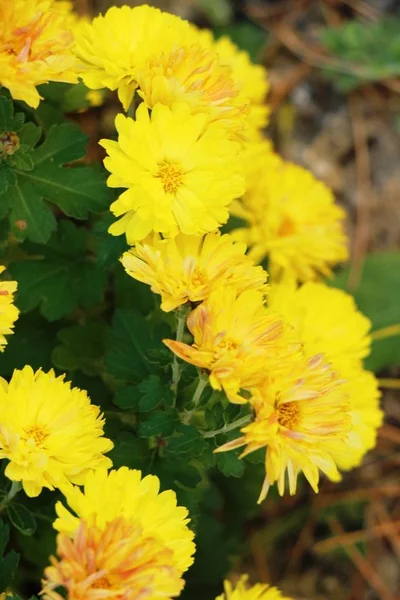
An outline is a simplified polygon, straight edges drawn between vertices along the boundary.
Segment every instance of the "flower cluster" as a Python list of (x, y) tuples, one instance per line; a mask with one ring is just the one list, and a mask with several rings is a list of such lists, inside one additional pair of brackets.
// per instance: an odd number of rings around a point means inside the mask
[[(265, 97), (269, 87), (264, 69), (251, 63), (248, 56), (225, 37), (215, 41), (209, 31), (202, 31), (176, 17), (147, 6), (133, 7), (112, 8), (79, 30), (76, 49), (82, 79), (89, 87), (116, 90), (127, 114), (116, 117), (117, 141), (103, 140), (110, 187), (126, 188), (110, 208), (118, 220), (109, 227), (111, 235), (124, 235), (132, 248), (120, 259), (128, 275), (149, 285), (161, 298), (161, 310), (189, 314), (186, 325), (193, 338), (192, 344), (183, 339), (184, 330), (178, 326), (177, 340), (163, 340), (176, 356), (208, 374), (211, 387), (224, 391), (230, 403), (248, 404), (255, 419), (242, 429), (243, 436), (220, 447), (219, 452), (245, 445), (244, 455), (264, 447), (266, 474), (259, 501), (275, 481), (281, 494), (288, 476), (290, 493), (295, 493), (298, 474), (302, 471), (317, 492), (320, 470), (333, 480), (339, 479), (338, 467), (353, 467), (372, 444), (381, 418), (375, 379), (362, 370), (361, 359), (369, 352), (368, 323), (342, 293), (335, 312), (324, 318), (323, 305), (338, 297), (321, 283), (311, 281), (330, 274), (333, 266), (347, 258), (347, 242), (343, 227), (344, 212), (337, 206), (329, 189), (303, 168), (283, 161), (260, 132), (269, 117)], [(231, 215), (243, 220), (244, 226), (222, 236), (218, 230)], [(313, 338), (302, 302), (308, 306), (320, 336)], [(267, 272), (253, 263), (268, 257), (272, 282), (267, 285)], [(172, 387), (176, 393), (179, 381), (179, 366), (175, 358)], [(355, 388), (362, 384), (366, 401), (357, 404)], [(339, 332), (333, 326), (337, 320), (343, 325)], [(116, 43), (105, 43), (111, 34)], [(297, 282), (307, 282), (298, 289)]]
[[(171, 391), (178, 397), (181, 383), (179, 358), (197, 367), (199, 380), (190, 412), (181, 407), (181, 397), (173, 400), (185, 426), (194, 418), (206, 379), (213, 389), (225, 392), (224, 402), (243, 405), (247, 415), (224, 430), (240, 429), (238, 436), (214, 449), (217, 453), (242, 448), (241, 458), (260, 449), (265, 455), (265, 475), (259, 498), (261, 503), (274, 483), (280, 492), (294, 494), (301, 473), (317, 493), (321, 473), (336, 482), (342, 470), (354, 468), (373, 445), (382, 419), (377, 381), (362, 365), (370, 350), (370, 322), (360, 313), (350, 295), (327, 286), (319, 279), (348, 257), (343, 213), (329, 189), (303, 168), (283, 161), (262, 134), (270, 113), (265, 98), (269, 86), (264, 68), (256, 65), (226, 37), (218, 39), (181, 19), (148, 6), (111, 8), (103, 15), (77, 23), (69, 2), (50, 0), (14, 0), (0, 5), (0, 85), (7, 87), (13, 97), (36, 108), (40, 99), (37, 85), (50, 81), (76, 82), (79, 76), (95, 94), (104, 87), (117, 92), (125, 113), (116, 116), (117, 140), (100, 140), (107, 154), (104, 163), (109, 173), (108, 186), (123, 189), (109, 209), (117, 219), (109, 229), (110, 235), (125, 235), (130, 248), (120, 259), (126, 273), (160, 295), (162, 312), (177, 311), (177, 338), (163, 340), (173, 354)], [(114, 445), (104, 434), (104, 417), (85, 391), (72, 386), (63, 376), (26, 367), (15, 371), (9, 381), (0, 380), (0, 458), (7, 462), (3, 473), (14, 483), (1, 508), (21, 486), (29, 497), (38, 496), (44, 488), (60, 491), (66, 501), (56, 504), (57, 551), (44, 575), (42, 596), (47, 600), (94, 600), (102, 598), (133, 600), (178, 597), (184, 586), (183, 574), (192, 563), (195, 547), (186, 508), (179, 507), (173, 490), (161, 491), (159, 478), (123, 467), (116, 471), (107, 455)], [(285, 600), (277, 589), (260, 584), (248, 588), (246, 577), (234, 588), (226, 581), (224, 594), (215, 600)], [(13, 303), (17, 283), (0, 281), (0, 351), (19, 314)], [(243, 220), (243, 227), (230, 226), (229, 216)], [(258, 263), (268, 259), (269, 274)], [(201, 433), (210, 439), (222, 431)], [(227, 223), (230, 234), (218, 230)], [(12, 148), (7, 135), (5, 152)]]
[[(192, 533), (188, 527), (188, 510), (177, 505), (175, 492), (171, 490), (159, 493), (160, 482), (156, 476), (141, 477), (141, 473), (124, 467), (117, 471), (107, 471), (113, 464), (104, 454), (111, 450), (114, 444), (103, 435), (104, 421), (97, 406), (93, 405), (85, 392), (64, 381), (64, 376), (56, 377), (54, 373), (35, 372), (27, 366), (20, 371), (15, 371), (9, 383), (0, 379), (0, 459), (7, 459), (5, 475), (17, 485), (22, 485), (28, 496), (38, 496), (44, 487), (61, 490), (75, 517), (60, 502), (57, 506), (58, 518), (53, 526), (60, 532), (57, 542), (57, 556), (46, 570), (43, 585), (43, 596), (49, 600), (59, 600), (65, 596), (59, 594), (60, 587), (67, 590), (69, 600), (89, 600), (101, 597), (130, 599), (164, 597), (171, 598), (179, 595), (184, 585), (182, 575), (193, 561), (194, 546)], [(83, 493), (76, 485), (84, 485)]]

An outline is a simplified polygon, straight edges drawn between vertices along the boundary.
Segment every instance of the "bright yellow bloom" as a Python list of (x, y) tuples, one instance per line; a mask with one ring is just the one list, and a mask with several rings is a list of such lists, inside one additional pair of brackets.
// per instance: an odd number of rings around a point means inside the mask
[(61, 7), (53, 0), (13, 0), (0, 2), (0, 85), (8, 88), (13, 99), (25, 101), (28, 105), (36, 108), (39, 104), (40, 98), (35, 86), (51, 81), (59, 81), (73, 83), (77, 82), (75, 58), (72, 52), (74, 37), (69, 28), (69, 20), (68, 11)]
[(125, 110), (129, 107), (137, 87), (136, 70), (141, 68), (151, 55), (162, 57), (178, 47), (190, 42), (196, 37), (193, 29), (188, 23), (177, 17), (146, 5), (132, 8), (128, 6), (112, 7), (103, 15), (96, 17), (91, 23), (81, 27), (77, 33), (77, 54), (82, 63), (81, 75), (84, 82), (90, 89), (103, 89), (118, 90), (118, 94)]
[(227, 36), (223, 36), (214, 41), (211, 32), (206, 30), (199, 32), (203, 39), (218, 55), (220, 60), (220, 64), (231, 69), (233, 79), (239, 91), (240, 98), (246, 99), (249, 103), (249, 114), (247, 119), (252, 128), (259, 129), (266, 126), (268, 122), (269, 108), (266, 103), (266, 97), (269, 90), (269, 84), (266, 70), (263, 66), (252, 63), (249, 55), (246, 51), (241, 49)]
[[(160, 482), (156, 476), (151, 475), (141, 478), (141, 472), (123, 467), (118, 470), (99, 469), (87, 476), (83, 490), (73, 486), (67, 486), (63, 491), (71, 512), (59, 502), (56, 506), (58, 518), (53, 525), (57, 530), (75, 540), (74, 547), (78, 547), (81, 537), (83, 553), (78, 555), (76, 562), (81, 562), (81, 569), (72, 565), (74, 552), (62, 536), (62, 560), (65, 556), (65, 573), (71, 572), (71, 586), (75, 584), (76, 590), (94, 587), (102, 581), (105, 588), (122, 587), (127, 595), (111, 595), (110, 598), (125, 598), (131, 600), (142, 597), (138, 590), (147, 588), (146, 600), (162, 596), (168, 597), (177, 595), (183, 586), (181, 575), (192, 565), (195, 548), (192, 531), (188, 527), (188, 510), (177, 505), (175, 492), (169, 490), (159, 493)], [(85, 564), (85, 558), (90, 555), (90, 544), (95, 546), (96, 565)], [(126, 545), (118, 549), (116, 543), (126, 538)], [(142, 554), (137, 552), (138, 547), (146, 553), (147, 562)], [(100, 598), (92, 591), (88, 599)], [(82, 597), (76, 594), (70, 600)], [(53, 582), (57, 575), (50, 575)], [(64, 576), (60, 567), (59, 576)], [(96, 571), (97, 575), (90, 577)]]
[(21, 482), (28, 496), (38, 496), (43, 487), (51, 489), (57, 488), (69, 481), (81, 485), (89, 472), (100, 467), (111, 467), (111, 461), (102, 455), (113, 448), (112, 442), (103, 437), (103, 421), (98, 407), (91, 404), (86, 392), (77, 388), (71, 388), (70, 383), (64, 381), (64, 376), (56, 377), (53, 371), (45, 373), (40, 370), (35, 373), (30, 366), (25, 366), (21, 371), (15, 370), (9, 384), (0, 378), (0, 457), (9, 460), (4, 473), (11, 480)]
[(221, 236), (219, 232), (212, 232), (203, 237), (180, 234), (172, 239), (162, 239), (157, 234), (152, 239), (138, 244), (123, 255), (121, 261), (127, 273), (132, 277), (151, 286), (152, 291), (161, 295), (162, 300), (161, 309), (168, 312), (189, 301), (198, 302), (207, 298), (212, 290), (218, 286), (232, 285), (239, 292), (249, 289), (257, 289), (265, 294), (267, 274), (261, 267), (256, 267), (245, 254), (246, 248), (244, 244), (234, 242), (228, 233)]
[(204, 48), (199, 42), (185, 46), (179, 46), (170, 52), (154, 53), (141, 68), (136, 69), (136, 78), (139, 88), (138, 93), (150, 109), (158, 103), (171, 107), (176, 103), (184, 102), (188, 104), (193, 114), (203, 113), (208, 115), (210, 121), (216, 121), (225, 126), (231, 137), (245, 137), (247, 127), (247, 114), (249, 110), (249, 100), (243, 96), (233, 79), (231, 70), (229, 66), (221, 66), (217, 53), (210, 49)]
[(271, 161), (267, 161), (264, 170), (260, 170), (255, 190), (248, 186), (239, 211), (234, 205), (236, 215), (248, 221), (247, 226), (233, 232), (234, 236), (250, 246), (250, 255), (254, 260), (259, 261), (268, 256), (272, 276), (288, 273), (303, 281), (314, 279), (320, 275), (329, 276), (334, 265), (347, 259), (347, 239), (343, 229), (344, 211), (336, 205), (331, 191), (321, 182), (315, 179), (310, 172), (294, 164), (281, 162), (274, 168), (269, 168)]
[(347, 435), (351, 427), (349, 402), (341, 381), (325, 360), (324, 356), (320, 354), (306, 360), (299, 360), (293, 369), (287, 369), (286, 373), (272, 373), (260, 388), (254, 391), (250, 401), (255, 409), (255, 420), (241, 429), (243, 436), (225, 444), (215, 451), (220, 452), (246, 446), (243, 456), (262, 448), (266, 447), (265, 465), (266, 475), (258, 502), (264, 501), (270, 486), (277, 482), (280, 495), (284, 495), (287, 472), (290, 495), (295, 494), (298, 474), (302, 471), (316, 493), (318, 491), (319, 469), (334, 481), (339, 476), (332, 452), (335, 446), (346, 444)]
[(325, 354), (327, 358), (341, 374), (345, 378), (352, 374), (354, 369), (361, 369), (362, 361), (370, 352), (371, 339), (369, 333), (371, 326), (370, 320), (358, 311), (353, 297), (342, 290), (329, 287), (322, 283), (308, 282), (298, 287), (293, 279), (288, 278), (277, 284), (272, 284), (268, 300), (271, 309), (282, 314), (287, 321), (295, 328), (296, 334), (304, 346), (305, 355), (309, 357), (320, 352)]
[(179, 595), (184, 585), (180, 572), (175, 564), (173, 551), (158, 538), (150, 535), (144, 535), (142, 527), (123, 518), (119, 517), (107, 523), (103, 529), (93, 524), (89, 526), (86, 522), (81, 521), (73, 540), (64, 532), (57, 536), (57, 552), (59, 559), (51, 558), (52, 565), (46, 569), (42, 595), (47, 600), (61, 600), (65, 597), (55, 591), (61, 585), (67, 592), (69, 600), (97, 600), (101, 598), (133, 600), (141, 599), (146, 600), (162, 597), (171, 598)]
[(110, 156), (103, 162), (111, 174), (108, 180), (108, 186), (129, 188), (111, 206), (112, 213), (121, 218), (109, 228), (112, 235), (126, 234), (128, 243), (132, 244), (144, 238), (153, 231), (162, 233), (168, 237), (173, 237), (180, 231), (188, 235), (201, 235), (217, 228), (228, 219), (228, 205), (245, 191), (238, 153), (239, 144), (228, 139), (224, 130), (217, 124), (207, 125), (207, 117), (201, 114), (191, 115), (189, 106), (185, 104), (175, 105), (172, 109), (159, 104), (154, 107), (150, 116), (146, 107), (142, 104), (138, 108), (135, 121), (120, 114), (116, 118), (116, 125), (119, 135), (118, 142), (104, 140), (100, 142)]
[(259, 583), (252, 586), (248, 585), (248, 575), (243, 575), (234, 587), (230, 581), (224, 581), (224, 593), (217, 597), (216, 600), (291, 600), (283, 595), (277, 588), (264, 584)]
[[(4, 351), (4, 349), (7, 343), (6, 335), (12, 334), (15, 321), (18, 319), (19, 312), (14, 303), (14, 297), (17, 287), (17, 282), (13, 281), (0, 281), (0, 352)], [(0, 274), (5, 270), (5, 266), (0, 266)]]
[(261, 383), (270, 369), (278, 370), (295, 357), (299, 347), (292, 338), (291, 333), (280, 316), (266, 309), (263, 302), (263, 294), (254, 290), (248, 290), (238, 294), (234, 288), (222, 286), (212, 292), (208, 298), (190, 314), (186, 324), (194, 337), (194, 344), (190, 346), (182, 342), (171, 340), (164, 340), (165, 344), (182, 359), (210, 372), (210, 384), (215, 389), (223, 389), (232, 403), (243, 403), (247, 401), (239, 395), (239, 390), (253, 387)]
[(379, 406), (381, 394), (378, 387), (378, 382), (374, 374), (362, 369), (354, 371), (342, 387), (348, 396), (351, 410), (350, 412), (352, 427), (348, 434), (345, 445), (341, 444), (336, 444), (332, 454), (336, 463), (341, 470), (349, 470), (360, 465), (366, 453), (374, 447), (376, 443), (377, 431), (382, 424), (383, 418), (383, 413)]
[(362, 369), (362, 360), (369, 354), (371, 341), (369, 333), (371, 323), (368, 318), (358, 311), (352, 296), (340, 290), (329, 287), (321, 283), (307, 282), (298, 288), (293, 280), (285, 280), (280, 283), (271, 285), (268, 301), (271, 309), (280, 313), (294, 328), (298, 339), (302, 342), (305, 354), (309, 357), (319, 352), (323, 352), (334, 367), (346, 381), (344, 388), (349, 398), (353, 426), (345, 446), (339, 447), (335, 457), (336, 462), (341, 469), (348, 469), (360, 464), (363, 455), (375, 445), (376, 433), (382, 422), (382, 412), (379, 407), (380, 395), (376, 379), (373, 374)]

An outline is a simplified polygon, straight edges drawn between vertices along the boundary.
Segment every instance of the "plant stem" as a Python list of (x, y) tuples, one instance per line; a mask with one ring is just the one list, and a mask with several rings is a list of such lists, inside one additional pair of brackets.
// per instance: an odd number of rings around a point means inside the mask
[(16, 495), (22, 488), (22, 486), (21, 482), (17, 481), (13, 481), (10, 489), (7, 494), (4, 498), (0, 505), (0, 513), (11, 503), (13, 499)]
[[(176, 313), (177, 328), (176, 333), (176, 341), (181, 342), (183, 339), (186, 321), (186, 318), (190, 310), (186, 305), (177, 310)], [(173, 358), (172, 367), (172, 378), (171, 389), (174, 395), (174, 402), (173, 406), (175, 406), (177, 397), (178, 389), (179, 382), (181, 377), (181, 372), (180, 365), (178, 357), (174, 354)]]
[(188, 424), (190, 423), (194, 413), (196, 412), (199, 403), (204, 390), (208, 384), (209, 379), (207, 373), (200, 372), (197, 386), (192, 399), (193, 407), (191, 411), (187, 411), (183, 419), (183, 424)]
[(226, 433), (249, 423), (252, 418), (252, 415), (247, 415), (231, 423), (226, 425), (220, 429), (209, 432), (205, 432), (202, 434), (204, 438), (209, 438), (217, 436), (215, 435)]
[(136, 110), (136, 94), (133, 95), (132, 101), (127, 111), (127, 116), (133, 119), (134, 119)]

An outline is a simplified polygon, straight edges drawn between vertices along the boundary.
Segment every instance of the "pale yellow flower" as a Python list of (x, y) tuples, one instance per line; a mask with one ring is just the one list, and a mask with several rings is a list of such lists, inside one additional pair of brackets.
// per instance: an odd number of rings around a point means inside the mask
[(240, 388), (249, 389), (261, 383), (269, 371), (278, 371), (296, 358), (299, 346), (280, 315), (265, 309), (263, 294), (254, 290), (248, 290), (239, 294), (234, 288), (221, 286), (213, 291), (206, 300), (189, 315), (187, 325), (194, 338), (193, 346), (174, 340), (164, 340), (165, 344), (182, 359), (210, 372), (210, 383), (214, 389), (223, 389), (231, 402), (244, 403), (248, 401), (239, 394)]
[(179, 596), (184, 584), (180, 571), (175, 563), (173, 550), (155, 536), (145, 535), (140, 524), (132, 522), (120, 516), (109, 522), (103, 528), (81, 521), (72, 540), (65, 532), (57, 535), (57, 554), (59, 559), (52, 557), (50, 566), (46, 568), (42, 594), (45, 600), (61, 600), (65, 597), (56, 591), (61, 587), (67, 591), (68, 600), (97, 600), (101, 598), (132, 600), (150, 600), (161, 597), (170, 598)]
[(246, 248), (244, 244), (234, 242), (228, 234), (221, 236), (218, 231), (202, 236), (188, 236), (181, 234), (171, 239), (161, 239), (159, 235), (140, 243), (123, 255), (121, 261), (128, 275), (151, 286), (153, 292), (162, 295), (161, 309), (168, 312), (187, 302), (198, 302), (207, 298), (211, 291), (219, 286), (231, 285), (240, 292), (249, 289), (257, 289), (265, 294), (267, 288), (266, 284), (267, 274), (261, 267), (256, 267), (245, 254)]
[[(263, 168), (261, 159), (256, 163), (259, 167), (258, 175), (253, 171), (247, 181), (246, 192), (239, 207), (237, 202), (232, 208), (232, 212), (247, 222), (246, 226), (232, 232), (235, 238), (245, 242), (250, 248), (249, 254), (256, 262), (268, 257), (270, 274), (275, 278), (287, 273), (302, 281), (330, 275), (333, 266), (346, 260), (348, 256), (347, 241), (343, 226), (345, 213), (335, 202), (331, 191), (321, 182), (315, 179), (311, 173), (301, 167), (275, 159), (271, 161), (269, 153)], [(251, 181), (255, 184), (253, 189)]]
[(117, 7), (113, 6), (104, 14), (94, 18), (92, 22), (80, 27), (76, 35), (76, 53), (81, 62), (81, 76), (85, 84), (92, 89), (103, 89), (118, 90), (119, 97), (125, 110), (129, 108), (138, 84), (136, 72), (148, 59), (150, 55), (157, 55), (161, 58), (166, 53), (173, 51), (178, 47), (190, 42), (196, 37), (193, 28), (185, 21), (175, 16), (146, 5), (134, 7), (127, 6)]
[[(192, 563), (195, 549), (193, 532), (188, 528), (188, 510), (178, 505), (175, 492), (171, 490), (160, 492), (160, 480), (152, 474), (142, 478), (141, 472), (123, 467), (117, 470), (98, 469), (87, 476), (83, 489), (67, 485), (63, 490), (69, 510), (60, 502), (55, 506), (58, 517), (54, 524), (55, 529), (76, 542), (67, 544), (63, 535), (60, 540), (62, 547), (61, 558), (67, 570), (72, 561), (70, 585), (81, 590), (93, 587), (96, 580), (104, 576), (103, 584), (106, 589), (109, 585), (125, 590), (127, 600), (139, 598), (138, 590), (143, 591), (145, 600), (177, 595), (183, 586), (182, 575)], [(62, 563), (57, 570), (49, 573), (49, 577), (54, 584), (58, 577), (64, 577)], [(126, 546), (117, 552), (120, 539), (126, 540)], [(139, 549), (149, 558), (150, 564), (146, 564)], [(82, 553), (74, 557), (75, 551), (81, 545)], [(95, 557), (95, 564), (86, 561), (90, 556)], [(93, 590), (87, 598), (98, 598)], [(81, 560), (81, 569), (77, 566)]]
[(295, 366), (279, 374), (272, 371), (268, 374), (264, 384), (255, 389), (250, 401), (255, 411), (255, 420), (241, 429), (243, 436), (229, 442), (218, 448), (216, 453), (246, 446), (242, 456), (266, 447), (265, 462), (266, 474), (258, 502), (263, 502), (271, 485), (277, 482), (279, 494), (284, 495), (287, 476), (290, 494), (296, 494), (297, 478), (302, 471), (314, 490), (318, 492), (319, 470), (335, 481), (339, 477), (333, 454), (334, 448), (341, 445), (345, 449), (347, 436), (351, 428), (350, 405), (341, 380), (326, 361), (323, 355), (317, 355), (307, 360), (299, 360)]

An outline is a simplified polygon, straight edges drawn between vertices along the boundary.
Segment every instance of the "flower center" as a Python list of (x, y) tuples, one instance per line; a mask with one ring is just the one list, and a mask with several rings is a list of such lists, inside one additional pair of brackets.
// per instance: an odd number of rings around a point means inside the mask
[(281, 237), (290, 236), (294, 234), (295, 234), (296, 230), (295, 224), (294, 223), (290, 218), (286, 217), (285, 217), (282, 222), (279, 229), (279, 236)]
[(165, 159), (158, 164), (159, 169), (156, 175), (156, 177), (160, 178), (165, 192), (173, 194), (177, 192), (178, 188), (182, 185), (184, 172), (180, 164)]
[(44, 448), (44, 443), (48, 436), (48, 434), (42, 427), (38, 426), (34, 426), (24, 431), (28, 439), (32, 438), (34, 440), (36, 447), (40, 448)]
[(278, 411), (278, 423), (282, 426), (288, 429), (294, 430), (299, 422), (300, 416), (300, 410), (297, 402), (289, 402), (283, 404), (279, 406)]
[(106, 577), (101, 577), (94, 582), (91, 587), (95, 589), (111, 589), (112, 586)]
[(239, 347), (239, 343), (235, 341), (230, 339), (226, 339), (215, 345), (214, 352), (214, 361), (218, 360), (225, 357), (229, 353), (234, 354)]
[(200, 269), (196, 267), (193, 272), (191, 279), (193, 287), (194, 286), (200, 286), (204, 285), (207, 281), (207, 278), (204, 272)]

